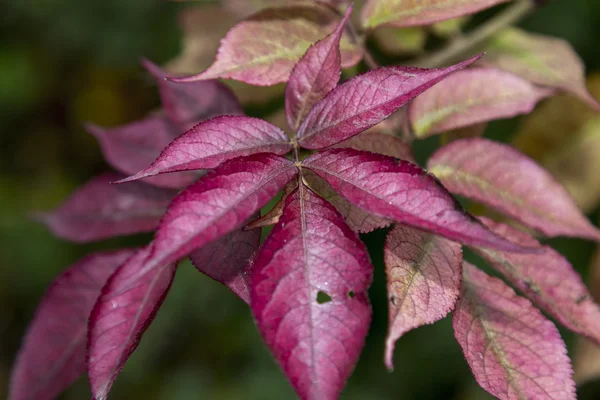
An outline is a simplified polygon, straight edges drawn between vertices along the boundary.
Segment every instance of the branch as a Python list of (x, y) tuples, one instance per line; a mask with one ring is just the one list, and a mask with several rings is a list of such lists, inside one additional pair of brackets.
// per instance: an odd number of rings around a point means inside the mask
[(520, 0), (515, 3), (481, 25), (471, 32), (463, 36), (457, 37), (453, 40), (445, 47), (436, 52), (431, 53), (416, 59), (410, 60), (407, 64), (412, 66), (427, 67), (440, 67), (445, 65), (464, 55), (475, 48), (483, 44), (493, 36), (507, 27), (517, 22), (533, 10), (536, 6), (534, 1), (530, 0)]

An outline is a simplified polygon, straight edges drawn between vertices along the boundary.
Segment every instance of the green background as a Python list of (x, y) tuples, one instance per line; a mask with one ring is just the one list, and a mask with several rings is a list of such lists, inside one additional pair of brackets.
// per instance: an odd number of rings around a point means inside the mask
[[(27, 218), (30, 212), (54, 207), (82, 182), (107, 169), (95, 140), (81, 128), (84, 120), (111, 127), (136, 120), (158, 105), (157, 91), (137, 63), (142, 55), (160, 64), (179, 54), (181, 33), (177, 23), (177, 11), (187, 5), (161, 0), (0, 0), (0, 399), (7, 393), (10, 369), (28, 321), (47, 285), (56, 274), (88, 252), (145, 243), (151, 235), (105, 241), (97, 244), (74, 245), (53, 237), (46, 229)], [(113, 389), (111, 399), (239, 399), (274, 400), (295, 398), (293, 393), (262, 343), (246, 306), (221, 286), (196, 272), (187, 262), (181, 266), (167, 300)], [(388, 373), (382, 362), (387, 313), (381, 257), (384, 231), (365, 236), (377, 271), (371, 293), (375, 316), (362, 357), (341, 398), (345, 399), (491, 399), (475, 383), (453, 337), (449, 319), (408, 333), (397, 345), (394, 373)], [(523, 26), (531, 30), (568, 39), (585, 61), (588, 71), (600, 70), (600, 0), (556, 0), (524, 21)], [(551, 241), (585, 275), (594, 246), (590, 242), (563, 239)], [(496, 140), (508, 141), (518, 121), (494, 123), (488, 133)], [(90, 398), (86, 379), (81, 379), (60, 398), (79, 399)], [(600, 399), (600, 384), (589, 383), (578, 389), (581, 399)], [(437, 143), (436, 137), (418, 145), (419, 154), (424, 157)], [(565, 332), (565, 338), (571, 349), (573, 337)]]

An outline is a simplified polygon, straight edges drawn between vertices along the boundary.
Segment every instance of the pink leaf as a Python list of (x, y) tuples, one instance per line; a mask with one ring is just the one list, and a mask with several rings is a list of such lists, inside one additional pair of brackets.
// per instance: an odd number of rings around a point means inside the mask
[(216, 81), (207, 81), (182, 84), (166, 81), (167, 73), (145, 58), (142, 63), (147, 70), (156, 78), (160, 91), (162, 103), (167, 115), (171, 121), (179, 126), (182, 131), (189, 129), (199, 122), (221, 115), (242, 115), (243, 112), (239, 103), (229, 88)]
[(389, 306), (389, 322), (385, 353), (385, 363), (389, 370), (393, 369), (393, 354), (395, 342), (405, 333), (420, 326), (433, 323), (441, 319), (454, 308), (460, 291), (462, 264), (462, 252), (461, 245), (443, 238), (406, 227), (397, 226), (388, 233), (384, 248)]
[(214, 171), (202, 178), (195, 184), (189, 187), (176, 197), (169, 207), (157, 231), (152, 259), (157, 263), (173, 262), (240, 227), (257, 211), (262, 207), (297, 174), (297, 168), (293, 162), (281, 157), (265, 153), (229, 160)]
[(115, 185), (110, 182), (123, 178), (122, 174), (106, 173), (93, 179), (75, 191), (61, 206), (51, 213), (40, 213), (35, 216), (45, 223), (54, 234), (62, 238), (77, 242), (87, 242), (104, 239), (116, 236), (153, 231), (157, 226), (167, 207), (177, 193), (175, 190), (158, 188), (141, 182), (136, 182), (124, 185)]
[(372, 268), (365, 246), (343, 221), (340, 215), (324, 200), (302, 185), (297, 192), (288, 197), (283, 215), (260, 251), (252, 274), (251, 301), (252, 310), (258, 327), (267, 345), (302, 399), (337, 399), (361, 352), (370, 322), (371, 314), (367, 291), (372, 279)]
[(475, 13), (481, 10), (509, 1), (510, 0), (397, 0), (368, 0), (362, 10), (361, 17), (364, 28), (374, 28), (381, 25), (388, 24), (400, 27), (427, 25), (437, 22)]
[[(525, 294), (529, 299), (572, 331), (585, 336), (600, 344), (600, 308), (594, 301), (579, 275), (565, 258), (549, 246), (543, 246), (543, 253), (532, 255), (500, 252), (495, 250), (475, 249), (475, 251), (487, 260), (493, 267), (504, 275), (511, 283)], [(527, 234), (503, 224), (482, 218), (483, 222), (496, 233), (514, 242), (534, 246), (540, 244)]]
[(198, 124), (169, 144), (151, 165), (134, 175), (119, 182), (127, 182), (160, 174), (173, 172), (215, 168), (228, 159), (258, 153), (269, 152), (279, 154), (284, 154), (291, 150), (292, 146), (284, 132), (275, 126), (260, 119), (242, 116), (220, 116)]
[(298, 183), (296, 180), (293, 180), (284, 186), (282, 197), (277, 203), (274, 207), (261, 217), (256, 219), (249, 223), (243, 228), (247, 230), (259, 228), (276, 224), (279, 220), (282, 214), (286, 199), (292, 192), (296, 190)]
[(106, 400), (113, 383), (129, 357), (137, 347), (143, 334), (153, 320), (169, 289), (174, 276), (176, 264), (160, 264), (146, 262), (151, 250), (151, 246), (141, 250), (120, 266), (107, 282), (91, 313), (89, 324), (88, 345), (88, 375), (94, 400)]
[(112, 253), (100, 253), (89, 255), (72, 266), (56, 278), (46, 293), (27, 330), (12, 373), (9, 400), (50, 400), (55, 398), (82, 374), (86, 371), (86, 336), (88, 319), (93, 306), (107, 280), (117, 267), (133, 254), (134, 250), (122, 250)]
[(549, 236), (566, 235), (600, 240), (600, 232), (585, 217), (578, 209), (574, 201), (562, 186), (546, 171), (526, 156), (507, 145), (480, 138), (457, 140), (439, 150), (428, 160), (428, 169), (439, 178), (450, 191), (471, 198), (489, 205), (510, 216), (517, 219)]
[(485, 247), (497, 248), (509, 251), (535, 251), (514, 244), (494, 234), (463, 209), (435, 178), (419, 167), (408, 162), (376, 154), (347, 149), (336, 149), (319, 152), (304, 160), (303, 166), (311, 170), (325, 180), (339, 193), (356, 206), (376, 215), (447, 237), (452, 240)]
[(338, 86), (322, 100), (314, 106), (300, 127), (298, 133), (299, 142), (304, 148), (315, 149), (327, 147), (347, 139), (379, 123), (416, 96), (436, 84), (450, 74), (467, 66), (478, 60), (482, 56), (476, 56), (461, 63), (447, 68), (435, 69), (426, 69), (411, 67), (386, 67), (373, 70), (358, 76)]
[(512, 289), (496, 278), (492, 278), (468, 263), (463, 264), (463, 288), (453, 316), (453, 325), (456, 338), (463, 350), (465, 356), (478, 383), (487, 391), (502, 400), (533, 399), (567, 400), (576, 398), (571, 365), (563, 342), (556, 327), (525, 299), (516, 295)]
[(414, 162), (414, 159), (410, 145), (401, 139), (399, 137), (376, 130), (377, 126), (350, 138), (331, 147), (336, 148), (348, 148), (376, 153), (404, 160)]
[(244, 230), (238, 229), (206, 245), (190, 254), (190, 258), (193, 265), (201, 272), (226, 286), (247, 303), (250, 304), (250, 295), (248, 285), (250, 268), (260, 245), (261, 233), (261, 229)]
[(289, 126), (296, 131), (314, 104), (318, 103), (323, 97), (336, 87), (341, 75), (341, 63), (340, 42), (345, 25), (352, 11), (352, 7), (349, 7), (336, 29), (328, 36), (311, 46), (295, 66), (290, 75), (285, 94), (285, 110)]
[[(222, 40), (215, 62), (204, 72), (187, 78), (172, 78), (173, 81), (184, 82), (220, 78), (229, 78), (255, 85), (271, 85), (287, 81), (294, 66), (312, 44), (333, 31), (339, 22), (335, 13), (328, 8), (317, 4), (306, 3), (262, 10), (242, 21), (232, 28)], [(341, 44), (341, 55), (342, 65), (346, 67), (351, 66), (359, 62), (362, 56), (362, 49), (357, 44), (352, 43), (345, 34)]]
[(414, 134), (418, 137), (424, 137), (450, 130), (502, 118), (508, 118), (531, 112), (537, 102), (543, 98), (552, 94), (552, 90), (539, 88), (513, 74), (499, 70), (478, 68), (459, 71), (453, 74), (415, 99), (410, 105), (410, 119)]
[[(114, 168), (126, 174), (134, 174), (151, 164), (159, 155), (165, 146), (182, 133), (179, 129), (174, 126), (167, 118), (161, 115), (155, 115), (143, 120), (119, 127), (106, 130), (91, 124), (86, 124), (86, 129), (96, 137), (99, 142), (106, 160)], [(197, 173), (183, 172), (163, 176), (147, 178), (145, 182), (158, 186), (172, 188), (178, 188), (186, 186), (200, 177)]]

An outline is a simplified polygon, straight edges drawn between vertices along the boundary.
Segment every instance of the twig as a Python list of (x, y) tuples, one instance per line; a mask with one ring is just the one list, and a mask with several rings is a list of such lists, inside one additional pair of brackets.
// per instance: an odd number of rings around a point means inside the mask
[(436, 52), (431, 53), (419, 58), (411, 60), (406, 65), (425, 67), (439, 67), (449, 63), (464, 55), (473, 49), (483, 44), (494, 35), (510, 25), (513, 25), (533, 10), (536, 6), (534, 1), (530, 0), (519, 0), (471, 32), (463, 36), (456, 37), (445, 47)]

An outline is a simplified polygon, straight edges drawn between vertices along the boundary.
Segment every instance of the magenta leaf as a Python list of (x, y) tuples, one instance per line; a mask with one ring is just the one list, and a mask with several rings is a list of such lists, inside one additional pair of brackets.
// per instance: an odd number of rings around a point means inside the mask
[(227, 86), (213, 80), (183, 84), (166, 81), (167, 73), (148, 60), (143, 59), (141, 64), (156, 78), (160, 92), (163, 107), (169, 119), (184, 131), (189, 129), (197, 123), (219, 115), (242, 115), (243, 111), (235, 96)]
[(288, 197), (282, 217), (259, 252), (252, 275), (251, 306), (258, 327), (266, 343), (299, 395), (303, 399), (337, 399), (361, 352), (370, 322), (371, 314), (367, 291), (372, 279), (372, 267), (365, 246), (347, 225), (333, 207), (302, 184), (298, 190)]
[(313, 107), (300, 127), (298, 132), (299, 144), (309, 149), (317, 149), (327, 147), (347, 139), (377, 124), (389, 116), (403, 105), (450, 74), (467, 66), (478, 60), (482, 56), (477, 56), (463, 62), (447, 68), (433, 69), (426, 69), (411, 67), (386, 67), (373, 70), (358, 76), (338, 86)]
[(166, 173), (193, 170), (215, 168), (228, 159), (259, 153), (269, 152), (282, 155), (290, 151), (292, 147), (287, 136), (282, 130), (271, 124), (260, 119), (242, 116), (220, 116), (198, 124), (169, 144), (151, 165), (134, 175), (119, 182), (126, 182)]
[(393, 369), (393, 354), (395, 342), (405, 333), (420, 326), (433, 323), (441, 319), (454, 308), (460, 291), (462, 264), (462, 250), (460, 244), (434, 235), (405, 227), (397, 226), (388, 233), (384, 248), (389, 306), (389, 322), (385, 353), (385, 363), (389, 370)]
[(94, 400), (106, 400), (113, 383), (129, 357), (137, 347), (143, 334), (153, 320), (169, 289), (175, 273), (176, 264), (158, 264), (145, 262), (152, 250), (150, 246), (141, 250), (122, 264), (109, 279), (92, 310), (89, 323), (88, 344), (88, 375)]
[(249, 278), (249, 271), (260, 244), (261, 234), (261, 229), (244, 230), (238, 229), (206, 245), (190, 254), (190, 258), (193, 265), (201, 272), (226, 286), (237, 295), (246, 303), (250, 304), (250, 296), (248, 284)]
[(56, 236), (76, 242), (89, 242), (117, 236), (153, 231), (157, 226), (167, 207), (178, 192), (174, 190), (159, 188), (140, 182), (136, 182), (124, 185), (115, 185), (110, 183), (123, 178), (123, 175), (115, 173), (106, 173), (93, 179), (78, 189), (59, 207), (53, 212), (36, 214), (36, 218), (40, 219)]
[(246, 225), (243, 229), (253, 229), (260, 228), (273, 225), (277, 223), (283, 212), (283, 209), (285, 205), (286, 199), (291, 193), (295, 191), (298, 185), (297, 180), (293, 180), (284, 186), (282, 197), (273, 208), (266, 213), (261, 217), (254, 220)]
[(9, 400), (50, 400), (55, 398), (82, 374), (86, 371), (86, 351), (87, 325), (91, 310), (108, 278), (123, 262), (133, 254), (135, 250), (122, 250), (114, 252), (89, 255), (70, 267), (56, 278), (44, 296), (36, 313), (28, 328), (12, 372)]
[(459, 343), (477, 381), (485, 390), (502, 400), (533, 399), (567, 400), (576, 398), (572, 369), (565, 345), (553, 323), (546, 319), (527, 299), (517, 296), (514, 291), (500, 280), (489, 276), (470, 264), (463, 263), (463, 286), (460, 299), (453, 314), (453, 325), (456, 339)]
[(456, 72), (425, 92), (410, 103), (409, 112), (412, 129), (416, 137), (424, 137), (450, 130), (502, 118), (508, 118), (531, 112), (537, 102), (553, 93), (550, 89), (538, 88), (527, 81), (513, 74), (499, 70), (488, 68), (478, 68)]
[(296, 165), (287, 159), (267, 153), (262, 153), (245, 157), (241, 157), (228, 161), (179, 194), (170, 205), (156, 233), (154, 250), (151, 256), (153, 262), (163, 264), (175, 261), (244, 225), (252, 215), (262, 207), (298, 173)]
[[(86, 124), (86, 129), (96, 137), (100, 144), (104, 157), (112, 167), (126, 174), (134, 174), (151, 164), (160, 154), (163, 149), (174, 139), (182, 133), (178, 128), (165, 117), (161, 115), (155, 115), (143, 120), (126, 125), (106, 130), (91, 124)], [(199, 174), (190, 172), (183, 172), (168, 175), (146, 178), (144, 182), (163, 187), (174, 188), (184, 187), (198, 179)]]
[[(565, 258), (549, 246), (543, 246), (543, 253), (532, 255), (501, 252), (496, 250), (478, 249), (473, 249), (488, 261), (493, 267), (504, 275), (511, 283), (525, 294), (530, 300), (572, 331), (585, 336), (600, 344), (600, 308), (594, 301), (579, 275)], [(481, 220), (496, 233), (514, 242), (534, 246), (540, 244), (527, 234), (501, 223), (496, 223), (488, 219)]]
[(373, 214), (437, 234), (441, 235), (453, 240), (484, 247), (496, 248), (509, 251), (535, 251), (514, 244), (493, 233), (467, 212), (458, 203), (434, 177), (419, 167), (409, 162), (381, 155), (349, 149), (332, 149), (315, 154), (303, 161), (303, 166), (311, 170), (322, 178), (351, 203)]
[(296, 131), (314, 104), (318, 103), (323, 97), (336, 87), (341, 75), (341, 63), (340, 42), (345, 25), (352, 12), (352, 7), (349, 7), (336, 29), (328, 36), (311, 46), (295, 66), (291, 73), (287, 84), (285, 96), (285, 110), (289, 126)]
[(428, 169), (441, 180), (445, 187), (452, 192), (483, 202), (549, 236), (565, 235), (600, 240), (600, 231), (591, 224), (580, 211), (568, 193), (549, 173), (528, 157), (507, 145), (480, 138), (473, 138), (456, 141), (438, 150), (428, 161)]
[[(281, 7), (264, 9), (242, 21), (232, 28), (222, 40), (214, 63), (206, 70), (200, 74), (184, 78), (171, 78), (174, 82), (184, 82), (220, 78), (229, 78), (255, 85), (271, 85), (287, 81), (294, 66), (310, 46), (333, 31), (339, 22), (336, 13), (327, 7), (314, 3), (306, 2), (302, 4), (293, 4)], [(343, 66), (348, 67), (357, 64), (362, 57), (362, 48), (344, 35), (341, 44), (341, 61)]]

